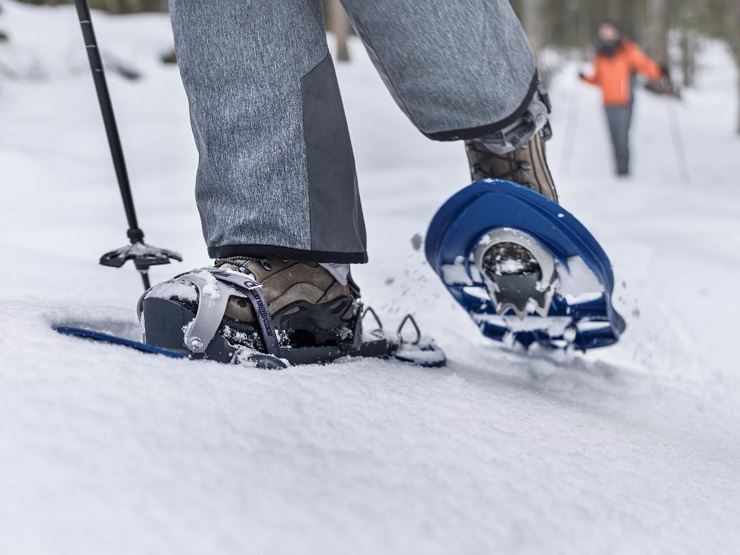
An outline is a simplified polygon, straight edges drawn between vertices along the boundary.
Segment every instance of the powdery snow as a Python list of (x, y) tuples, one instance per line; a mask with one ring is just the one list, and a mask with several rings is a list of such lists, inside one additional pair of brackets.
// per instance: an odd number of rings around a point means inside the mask
[(559, 263), (556, 264), (556, 268), (558, 283), (557, 290), (567, 301), (571, 305), (595, 300), (604, 296), (604, 289), (598, 279), (581, 258), (577, 257), (573, 257), (567, 260), (567, 266)]
[[(1, 20), (14, 42), (0, 46), (0, 60), (38, 78), (15, 81), (0, 77), (0, 349), (0, 553), (46, 554), (437, 553), (736, 553), (740, 542), (740, 384), (735, 323), (740, 306), (734, 287), (740, 280), (740, 160), (733, 130), (735, 71), (725, 47), (707, 42), (700, 60), (699, 86), (681, 104), (641, 94), (636, 105), (634, 180), (614, 181), (598, 92), (577, 82), (573, 65), (553, 86), (555, 139), (548, 146), (563, 204), (589, 226), (613, 258), (618, 283), (616, 299), (630, 326), (620, 345), (585, 355), (522, 353), (487, 342), (408, 242), (422, 232), (437, 207), (468, 180), (463, 146), (428, 142), (401, 116), (358, 44), (351, 44), (355, 62), (338, 68), (356, 153), (370, 236), (371, 264), (355, 269), (364, 294), (393, 329), (409, 310), (449, 354), (446, 369), (427, 370), (379, 361), (358, 361), (277, 372), (161, 358), (59, 336), (49, 329), (52, 323), (87, 321), (119, 334), (135, 329), (140, 280), (133, 270), (112, 270), (96, 264), (101, 253), (125, 243), (123, 214), (73, 8), (32, 8), (5, 1)], [(175, 68), (158, 66), (157, 57), (172, 41), (166, 18), (160, 16), (110, 17), (94, 14), (103, 50), (143, 74), (136, 83), (112, 75), (110, 82), (143, 226), (151, 243), (182, 251), (186, 263), (151, 269), (154, 282), (207, 263), (193, 197), (196, 162), (184, 94)], [(684, 133), (691, 183), (682, 184), (669, 134), (671, 117)]]
[(151, 297), (156, 298), (168, 299), (175, 297), (193, 302), (197, 302), (198, 298), (197, 288), (191, 284), (183, 281), (166, 281), (154, 285), (148, 294), (147, 298)]
[(464, 257), (458, 256), (453, 264), (449, 264), (441, 266), (442, 277), (445, 283), (452, 285), (472, 285), (473, 283), (468, 273)]

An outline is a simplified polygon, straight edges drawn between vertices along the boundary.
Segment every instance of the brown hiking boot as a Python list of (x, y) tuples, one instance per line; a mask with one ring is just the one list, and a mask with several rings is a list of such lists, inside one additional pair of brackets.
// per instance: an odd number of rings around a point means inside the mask
[(472, 177), (474, 181), (488, 178), (510, 180), (525, 186), (545, 196), (554, 202), (558, 202), (557, 194), (553, 179), (546, 160), (544, 142), (540, 133), (536, 133), (525, 146), (504, 154), (495, 153), (485, 146), (484, 142), (477, 139), (469, 140), (465, 142)]
[[(281, 322), (291, 322), (291, 326), (295, 329), (298, 320), (310, 322), (315, 326), (339, 329), (354, 321), (355, 309), (360, 296), (360, 290), (348, 275), (347, 282), (343, 285), (324, 267), (317, 263), (289, 261), (271, 257), (265, 258), (233, 257), (215, 260), (215, 266), (220, 269), (249, 274), (262, 286), (262, 293), (277, 329), (283, 329)], [(243, 323), (252, 324), (256, 322), (252, 305), (244, 299), (232, 297), (226, 308), (225, 316)]]

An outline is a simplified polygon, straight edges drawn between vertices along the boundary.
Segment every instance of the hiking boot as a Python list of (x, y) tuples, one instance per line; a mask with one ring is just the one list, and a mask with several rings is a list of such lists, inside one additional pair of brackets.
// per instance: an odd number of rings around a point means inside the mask
[(547, 163), (543, 139), (538, 133), (524, 146), (505, 154), (497, 154), (487, 149), (485, 144), (475, 139), (466, 141), (466, 148), (470, 165), (472, 180), (477, 181), (485, 178), (510, 180), (527, 187), (545, 196), (554, 202), (558, 202), (558, 197), (552, 176)]
[[(343, 285), (323, 266), (317, 263), (288, 261), (276, 258), (237, 258), (216, 259), (215, 267), (251, 274), (260, 285), (275, 327), (289, 346), (320, 346), (339, 343), (351, 336), (361, 292), (348, 274)], [(226, 306), (225, 317), (249, 325), (254, 325), (256, 321), (253, 307), (246, 299), (232, 298)]]
[(540, 89), (522, 116), (511, 124), (493, 134), (465, 141), (472, 179), (476, 181), (483, 179), (503, 179), (513, 181), (529, 188), (545, 196), (555, 202), (559, 202), (553, 179), (546, 160), (544, 143), (553, 135), (547, 118), (551, 108), (548, 95), (544, 90)]
[[(225, 341), (231, 346), (245, 347), (259, 352), (272, 352), (277, 348), (320, 347), (341, 345), (352, 341), (360, 310), (360, 291), (349, 275), (338, 277), (318, 263), (290, 261), (271, 257), (258, 258), (234, 257), (216, 260), (213, 267), (186, 273), (155, 286), (142, 297), (139, 310), (146, 342), (166, 348), (182, 349), (183, 345), (193, 354), (205, 353), (206, 358), (224, 359), (223, 353), (206, 353), (209, 344), (220, 345)], [(273, 338), (277, 337), (278, 345), (267, 345), (265, 338)], [(270, 317), (258, 316), (259, 312), (268, 313)]]

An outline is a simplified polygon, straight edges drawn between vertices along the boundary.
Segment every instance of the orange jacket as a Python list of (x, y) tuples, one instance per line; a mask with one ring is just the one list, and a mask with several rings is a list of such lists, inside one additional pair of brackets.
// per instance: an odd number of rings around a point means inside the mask
[(639, 73), (653, 80), (658, 80), (662, 78), (662, 71), (659, 66), (632, 42), (626, 40), (614, 56), (598, 55), (595, 61), (595, 71), (593, 75), (582, 77), (587, 82), (598, 86), (602, 89), (604, 105), (609, 106), (623, 106), (632, 102), (632, 79), (633, 73)]

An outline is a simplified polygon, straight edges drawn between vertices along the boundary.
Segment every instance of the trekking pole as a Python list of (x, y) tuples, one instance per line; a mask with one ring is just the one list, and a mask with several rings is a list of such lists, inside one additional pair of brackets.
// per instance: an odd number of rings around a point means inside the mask
[(139, 226), (119, 135), (102, 62), (95, 35), (87, 0), (74, 0), (81, 28), (106, 132), (118, 184), (128, 225), (127, 236), (131, 244), (104, 254), (99, 261), (101, 265), (119, 268), (123, 266), (128, 260), (132, 260), (141, 277), (145, 290), (150, 288), (148, 273), (150, 266), (170, 263), (172, 259), (181, 261), (182, 257), (179, 253), (147, 245), (144, 241), (144, 233)]
[(683, 137), (676, 115), (675, 108), (672, 104), (668, 104), (667, 107), (670, 130), (674, 150), (677, 160), (677, 166), (679, 170), (679, 174), (680, 180), (683, 185), (690, 185), (691, 181), (686, 154)]
[(570, 167), (570, 163), (577, 136), (577, 129), (579, 121), (581, 88), (580, 83), (576, 83), (575, 91), (571, 91), (569, 105), (563, 135), (563, 144), (561, 152), (561, 156), (560, 169), (563, 175), (569, 175)]

